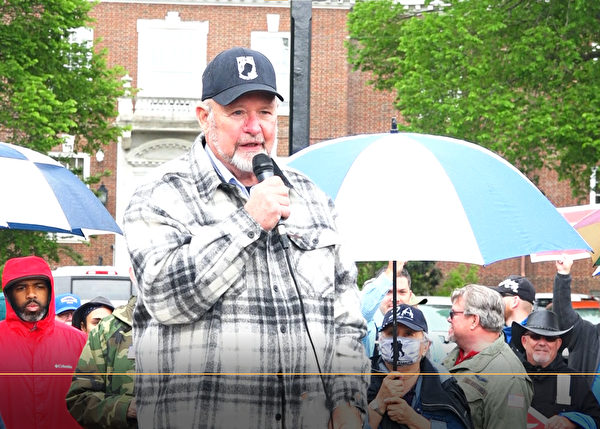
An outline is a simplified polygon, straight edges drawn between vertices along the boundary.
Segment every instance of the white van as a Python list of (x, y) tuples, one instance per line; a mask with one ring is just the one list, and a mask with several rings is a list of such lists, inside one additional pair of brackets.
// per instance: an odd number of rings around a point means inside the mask
[(55, 287), (55, 296), (62, 293), (71, 293), (80, 297), (82, 305), (97, 296), (103, 296), (109, 299), (115, 307), (126, 304), (131, 295), (137, 295), (136, 287), (132, 283), (129, 273), (125, 272), (118, 272), (116, 268), (111, 266), (64, 266), (52, 271)]

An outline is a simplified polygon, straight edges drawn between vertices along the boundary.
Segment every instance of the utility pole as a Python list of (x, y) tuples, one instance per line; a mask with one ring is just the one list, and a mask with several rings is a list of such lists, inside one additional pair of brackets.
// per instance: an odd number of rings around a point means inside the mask
[(291, 0), (291, 36), (290, 93), (289, 134), (289, 154), (291, 155), (304, 148), (309, 146), (310, 114), (310, 81), (311, 47), (312, 1), (308, 0)]

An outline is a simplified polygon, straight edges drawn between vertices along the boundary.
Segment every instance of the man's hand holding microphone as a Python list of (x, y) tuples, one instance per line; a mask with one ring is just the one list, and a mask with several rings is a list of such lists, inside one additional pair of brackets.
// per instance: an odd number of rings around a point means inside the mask
[(259, 182), (251, 189), (250, 197), (244, 207), (249, 214), (259, 223), (264, 230), (269, 231), (276, 227), (281, 219), (287, 219), (290, 214), (290, 205), (289, 190), (280, 177), (274, 175), (274, 172), (272, 160), (265, 154), (257, 154), (253, 159), (253, 171)]

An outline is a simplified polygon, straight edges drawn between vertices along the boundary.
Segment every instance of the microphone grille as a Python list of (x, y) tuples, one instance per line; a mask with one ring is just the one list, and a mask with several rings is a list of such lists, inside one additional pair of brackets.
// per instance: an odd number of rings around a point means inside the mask
[(271, 158), (267, 155), (263, 153), (259, 153), (253, 157), (252, 162), (254, 175), (258, 177), (262, 173), (266, 171), (273, 171), (273, 164)]

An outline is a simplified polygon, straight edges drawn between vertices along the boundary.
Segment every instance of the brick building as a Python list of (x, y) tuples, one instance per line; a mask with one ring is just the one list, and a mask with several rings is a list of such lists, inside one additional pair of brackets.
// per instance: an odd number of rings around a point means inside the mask
[[(234, 46), (247, 46), (264, 52), (276, 66), (280, 92), (289, 99), (290, 2), (274, 0), (174, 0), (150, 1), (102, 0), (95, 6), (92, 15), (96, 21), (92, 37), (102, 39), (100, 47), (108, 49), (108, 65), (120, 65), (126, 68), (134, 96), (119, 100), (119, 123), (131, 126), (131, 131), (105, 151), (104, 161), (91, 160), (91, 169), (103, 168), (112, 170), (114, 174), (103, 181), (109, 193), (107, 206), (119, 224), (133, 190), (156, 166), (185, 152), (199, 131), (192, 109), (201, 96), (201, 76), (206, 63), (222, 50)], [(376, 91), (367, 84), (367, 76), (359, 72), (353, 72), (347, 63), (344, 43), (347, 37), (345, 22), (353, 0), (325, 0), (312, 2), (310, 143), (347, 135), (388, 131), (391, 116), (400, 116), (393, 106), (393, 94)], [(541, 292), (550, 290), (554, 273), (554, 263), (531, 264), (526, 257), (496, 263), (480, 270), (480, 279), (483, 284), (496, 284), (508, 273), (525, 273)], [(75, 244), (90, 264), (103, 263), (124, 267), (129, 263), (123, 237), (101, 236), (92, 239), (91, 245)], [(566, 183), (558, 183), (553, 174), (544, 174), (540, 186), (556, 206), (572, 205), (579, 203), (570, 199), (570, 190)], [(582, 293), (599, 287), (591, 276), (593, 268), (588, 261), (577, 261), (575, 265), (575, 289)], [(279, 112), (278, 155), (285, 156), (288, 151), (289, 108), (284, 102)], [(441, 263), (443, 270), (451, 269), (457, 264)]]

